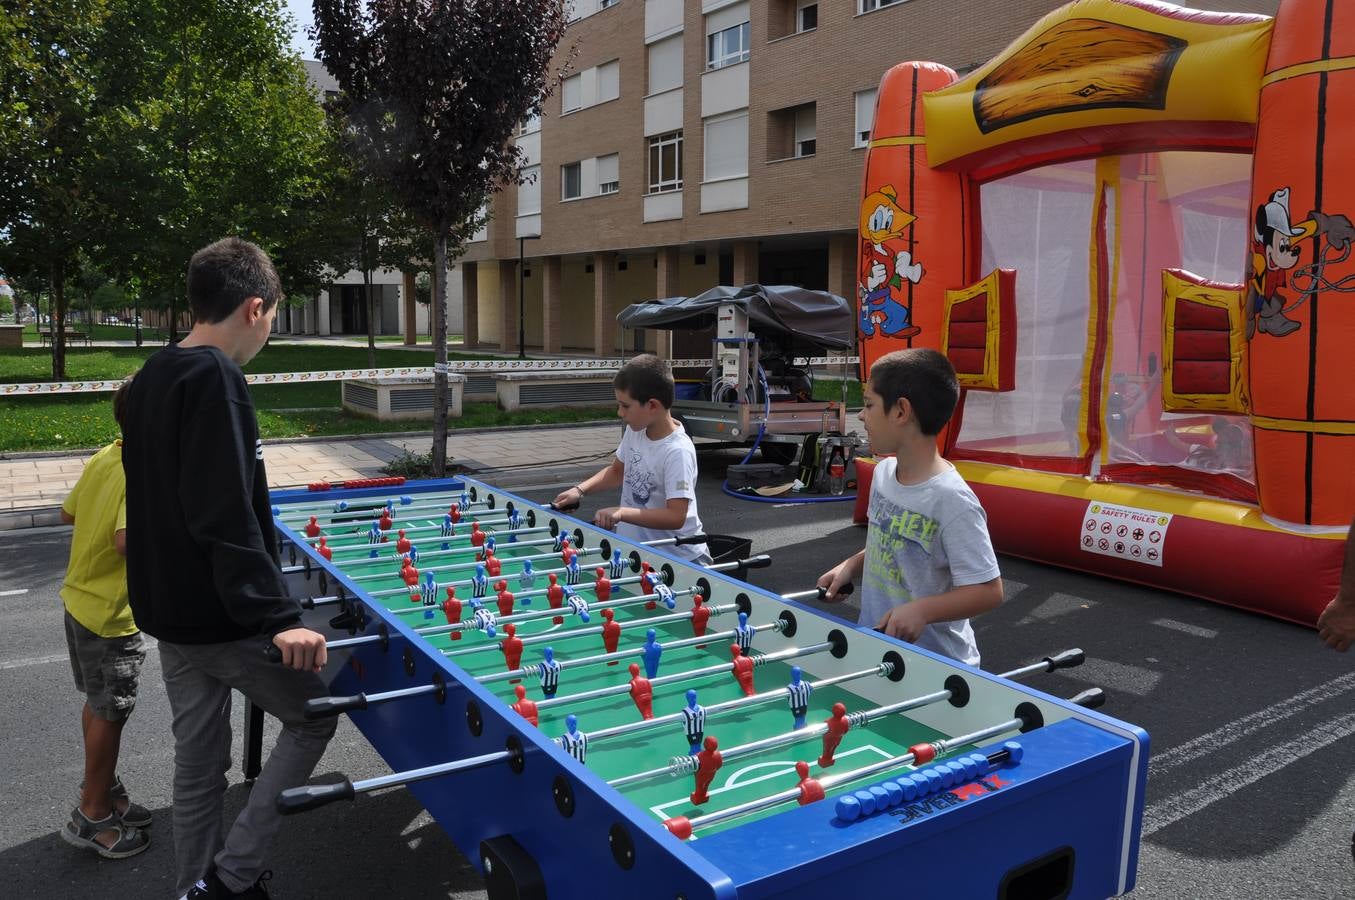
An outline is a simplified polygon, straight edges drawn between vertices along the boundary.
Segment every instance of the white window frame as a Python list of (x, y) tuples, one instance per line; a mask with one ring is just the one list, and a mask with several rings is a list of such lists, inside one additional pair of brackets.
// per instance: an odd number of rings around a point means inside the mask
[(905, 0), (858, 0), (858, 14), (864, 14), (905, 2)]
[[(817, 133), (817, 112), (815, 104), (809, 104), (796, 109), (792, 118), (793, 140), (793, 157), (800, 158), (816, 155)], [(801, 136), (801, 117), (807, 113), (814, 115), (814, 128), (811, 136), (803, 138)], [(805, 144), (813, 144), (814, 146), (806, 149)]]
[[(878, 89), (873, 88), (853, 93), (854, 121), (853, 148), (864, 148), (868, 146), (870, 139), (870, 134), (873, 129), (873, 118), (878, 96)], [(861, 106), (862, 100), (866, 95), (870, 95), (869, 111), (870, 121), (863, 123), (861, 116)]]
[(541, 116), (539, 112), (534, 115), (529, 114), (527, 118), (522, 122), (519, 131), (520, 136), (537, 132), (541, 130)]
[[(619, 154), (608, 154), (608, 155), (596, 158), (596, 161), (599, 173), (598, 178), (598, 187), (597, 191), (598, 195), (606, 195), (619, 193)], [(600, 173), (602, 168), (603, 161), (609, 158), (616, 160), (617, 175), (616, 180), (604, 182)]]
[[(751, 55), (751, 23), (747, 21), (707, 34), (706, 70), (711, 71), (748, 61)], [(726, 37), (736, 32), (737, 42), (731, 52), (729, 47), (724, 46)]]
[[(595, 69), (596, 73), (596, 96), (594, 106), (620, 98), (620, 63), (618, 58), (598, 65)], [(604, 70), (613, 71), (615, 72), (615, 82), (614, 86), (616, 92), (614, 96), (604, 96)], [(608, 67), (614, 67), (609, 70)]]
[[(672, 132), (648, 138), (646, 158), (648, 194), (670, 193), (683, 190), (683, 134), (682, 129)], [(676, 170), (671, 178), (664, 178), (663, 163), (664, 147), (675, 147), (674, 159)], [(656, 174), (653, 170), (652, 159), (657, 148), (660, 171)]]
[[(703, 120), (703, 184), (749, 177), (749, 130), (751, 126), (748, 108), (712, 117)], [(710, 127), (741, 118), (744, 120), (744, 142), (741, 172), (723, 174), (712, 176), (709, 172), (709, 164), (711, 157)]]
[[(562, 115), (576, 111), (583, 108), (582, 97), (582, 73), (565, 78), (561, 85), (561, 105)], [(571, 82), (575, 85), (576, 99), (576, 105), (571, 107), (567, 105), (568, 101), (569, 89)]]
[[(561, 165), (561, 202), (582, 198), (582, 166), (581, 161)], [(569, 180), (567, 172), (571, 169), (575, 171), (577, 193), (572, 196), (568, 194)]]
[[(807, 2), (807, 0), (799, 0), (795, 13), (795, 21), (796, 33), (803, 33), (817, 29), (817, 16), (819, 3), (818, 0), (812, 0), (812, 2)], [(808, 27), (804, 27), (804, 12), (811, 7), (815, 10), (815, 25)]]
[(616, 5), (620, 0), (599, 0), (598, 7), (599, 11)]

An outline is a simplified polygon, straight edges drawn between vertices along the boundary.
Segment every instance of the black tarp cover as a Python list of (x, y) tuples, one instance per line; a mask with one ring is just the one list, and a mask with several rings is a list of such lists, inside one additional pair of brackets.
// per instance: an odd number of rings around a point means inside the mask
[(740, 288), (717, 286), (695, 296), (656, 299), (630, 305), (617, 315), (617, 320), (623, 327), (695, 330), (715, 326), (718, 307), (728, 304), (738, 305), (747, 311), (753, 333), (763, 335), (769, 331), (817, 344), (825, 349), (851, 349), (854, 345), (855, 316), (848, 301), (832, 293), (784, 285), (751, 284)]

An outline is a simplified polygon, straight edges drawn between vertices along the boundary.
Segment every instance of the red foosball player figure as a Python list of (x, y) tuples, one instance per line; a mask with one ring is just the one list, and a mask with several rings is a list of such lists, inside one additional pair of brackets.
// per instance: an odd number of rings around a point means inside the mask
[[(449, 625), (460, 623), (462, 616), (462, 602), (455, 597), (455, 587), (450, 586), (446, 589), (447, 597), (441, 605)], [(461, 639), (461, 630), (455, 630), (450, 633), (450, 639), (454, 641)]]
[(332, 560), (332, 548), (328, 547), (326, 537), (321, 536), (317, 547), (315, 548), (319, 554), (327, 560)]
[(480, 525), (478, 521), (472, 522), (472, 531), (470, 537), (471, 546), (478, 548), (483, 547), (487, 534), (480, 529)]
[[(614, 621), (614, 611), (610, 608), (604, 608), (601, 612), (604, 622), (601, 631), (605, 650), (609, 653), (616, 652), (621, 634), (621, 625)], [(619, 660), (612, 660), (607, 663), (608, 666), (616, 666)]]
[(606, 569), (598, 566), (595, 570), (595, 579), (594, 590), (596, 598), (599, 602), (604, 603), (608, 601), (610, 597), (612, 589), (611, 581), (606, 576)]
[(570, 555), (574, 552), (571, 547), (569, 539), (567, 537), (561, 539), (561, 548), (560, 550), (561, 560), (564, 565), (568, 565), (570, 560)]
[[(694, 606), (691, 617), (694, 636), (702, 636), (706, 633), (707, 623), (713, 611), (704, 606), (704, 598), (699, 594), (694, 594), (693, 599)], [(704, 649), (704, 645), (698, 645), (698, 649)]]
[[(508, 671), (519, 669), (523, 650), (523, 640), (516, 637), (516, 627), (512, 622), (504, 625), (505, 637), (501, 644), (501, 648), (504, 655)], [(512, 679), (509, 683), (517, 683), (518, 679)]]
[(695, 789), (689, 798), (691, 803), (699, 806), (710, 800), (707, 791), (716, 774), (723, 764), (722, 754), (718, 750), (718, 740), (713, 736), (706, 736), (703, 749), (697, 755), (698, 767), (695, 776)]
[(845, 704), (838, 702), (833, 705), (831, 717), (826, 720), (827, 730), (822, 738), (823, 752), (818, 761), (819, 768), (827, 768), (833, 766), (835, 762), (833, 755), (840, 742), (851, 726), (846, 715)]
[(497, 593), (496, 599), (500, 615), (505, 617), (513, 614), (515, 596), (508, 589), (508, 582), (505, 580), (500, 580), (494, 586)]
[[(558, 578), (556, 574), (552, 573), (548, 575), (549, 583), (546, 593), (549, 606), (554, 609), (562, 606), (564, 598), (564, 592), (563, 587), (558, 584)], [(562, 616), (557, 616), (552, 620), (555, 625), (563, 624), (564, 620)]]
[[(654, 572), (653, 568), (647, 561), (641, 564), (640, 582), (644, 595), (653, 595), (657, 576)], [(657, 608), (656, 602), (652, 600), (645, 604), (645, 609), (649, 610), (653, 610)]]
[(318, 537), (321, 532), (316, 516), (312, 515), (305, 527), (305, 534), (309, 537)]
[(491, 577), (498, 577), (502, 574), (501, 567), (501, 561), (494, 555), (494, 551), (487, 549), (485, 555), (485, 562), (487, 574)]
[(453, 524), (459, 523), (462, 518), (459, 505), (456, 503), (452, 503), (448, 510), (448, 514), (451, 518)]
[(526, 690), (523, 685), (519, 684), (514, 687), (515, 696), (519, 699), (510, 706), (534, 726), (539, 726), (537, 706), (536, 702), (526, 699)]
[(400, 575), (403, 581), (410, 587), (417, 587), (419, 579), (419, 571), (406, 556)]
[(388, 510), (384, 509), (378, 522), (378, 526), (382, 532), (389, 530), (393, 527), (393, 521)]
[(649, 680), (640, 675), (640, 666), (636, 663), (630, 663), (629, 670), (631, 676), (630, 685), (630, 694), (643, 719), (647, 720), (653, 718), (652, 707), (652, 688)]
[(398, 531), (398, 538), (396, 544), (397, 554), (404, 554), (409, 552), (412, 545), (410, 540), (406, 537), (406, 533), (404, 529)]
[(825, 791), (818, 780), (809, 777), (809, 764), (804, 761), (797, 761), (795, 768), (799, 779), (800, 794), (798, 798), (798, 804), (802, 806), (825, 798)]
[(732, 671), (741, 688), (746, 696), (751, 696), (755, 693), (753, 672), (754, 662), (752, 658), (744, 655), (738, 644), (731, 644), (730, 649), (733, 660)]

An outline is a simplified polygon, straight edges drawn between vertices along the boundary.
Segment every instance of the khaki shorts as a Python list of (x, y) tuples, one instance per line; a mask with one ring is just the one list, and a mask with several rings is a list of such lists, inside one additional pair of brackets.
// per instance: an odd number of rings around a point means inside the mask
[(145, 642), (141, 632), (114, 638), (101, 637), (84, 627), (67, 612), (65, 616), (65, 631), (76, 688), (84, 694), (91, 709), (101, 720), (118, 721), (129, 716), (135, 705), (140, 672), (145, 656)]

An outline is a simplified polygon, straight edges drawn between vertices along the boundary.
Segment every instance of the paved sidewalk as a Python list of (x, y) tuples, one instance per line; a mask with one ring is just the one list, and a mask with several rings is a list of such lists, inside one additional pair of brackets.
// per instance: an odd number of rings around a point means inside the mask
[[(449, 433), (448, 461), (458, 463), (506, 488), (529, 483), (570, 482), (579, 472), (598, 469), (619, 442), (621, 423), (607, 422), (598, 424), (474, 430)], [(283, 487), (382, 476), (381, 468), (404, 452), (427, 453), (431, 446), (431, 433), (330, 440), (265, 441), (265, 455), (271, 487)], [(8, 455), (0, 460), (0, 531), (60, 524), (60, 504), (78, 479), (84, 464), (94, 451), (65, 454)]]

